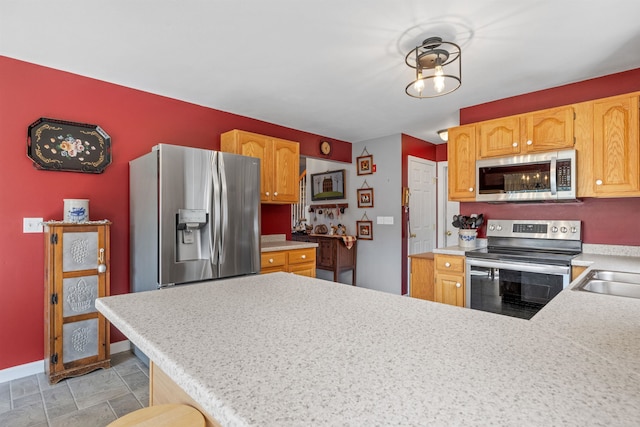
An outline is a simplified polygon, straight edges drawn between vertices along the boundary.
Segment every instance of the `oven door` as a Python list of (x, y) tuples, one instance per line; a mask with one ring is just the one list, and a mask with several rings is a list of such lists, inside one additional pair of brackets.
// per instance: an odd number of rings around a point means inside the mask
[(524, 262), (514, 262), (494, 260), (467, 258), (466, 265), (466, 307), (520, 318), (529, 319), (562, 290), (568, 286), (570, 281), (570, 266), (549, 265)]

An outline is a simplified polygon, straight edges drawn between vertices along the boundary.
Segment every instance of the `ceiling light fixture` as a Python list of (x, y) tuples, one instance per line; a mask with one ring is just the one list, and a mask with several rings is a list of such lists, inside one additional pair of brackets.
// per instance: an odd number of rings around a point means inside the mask
[(437, 131), (437, 133), (441, 139), (442, 141), (447, 142), (448, 140), (448, 129), (444, 129)]
[(459, 46), (452, 42), (443, 41), (441, 37), (431, 37), (424, 40), (422, 44), (408, 53), (405, 58), (406, 64), (416, 70), (416, 78), (406, 87), (405, 92), (410, 96), (417, 98), (431, 98), (454, 92), (461, 84), (461, 50)]

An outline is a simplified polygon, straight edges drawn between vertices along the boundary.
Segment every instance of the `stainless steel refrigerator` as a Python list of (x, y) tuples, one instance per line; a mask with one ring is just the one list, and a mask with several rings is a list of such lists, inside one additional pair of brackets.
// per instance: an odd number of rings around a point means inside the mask
[(260, 268), (260, 159), (194, 148), (163, 144), (159, 144), (149, 153), (130, 162), (130, 215), (131, 291), (136, 292), (152, 290), (174, 285), (258, 273)]

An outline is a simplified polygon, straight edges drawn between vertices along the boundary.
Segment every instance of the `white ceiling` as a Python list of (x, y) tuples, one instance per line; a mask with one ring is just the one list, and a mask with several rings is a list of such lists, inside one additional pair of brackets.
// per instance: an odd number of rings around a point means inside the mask
[[(457, 125), (459, 108), (640, 67), (640, 1), (634, 0), (382, 0), (100, 0), (0, 0), (0, 55), (35, 63), (350, 142), (401, 133), (438, 143), (436, 130)], [(429, 36), (440, 36), (462, 47), (462, 87), (451, 94), (431, 99), (412, 99), (403, 92), (415, 73), (403, 63), (405, 54)]]

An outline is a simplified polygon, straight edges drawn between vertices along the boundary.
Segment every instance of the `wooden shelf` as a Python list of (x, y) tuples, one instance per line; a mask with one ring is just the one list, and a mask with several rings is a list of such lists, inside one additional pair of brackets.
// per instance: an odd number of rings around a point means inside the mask
[(335, 203), (331, 204), (311, 204), (309, 207), (310, 212), (313, 212), (317, 209), (340, 209), (341, 213), (344, 213), (344, 209), (348, 208), (348, 203)]

